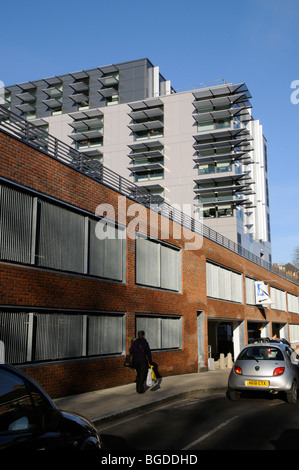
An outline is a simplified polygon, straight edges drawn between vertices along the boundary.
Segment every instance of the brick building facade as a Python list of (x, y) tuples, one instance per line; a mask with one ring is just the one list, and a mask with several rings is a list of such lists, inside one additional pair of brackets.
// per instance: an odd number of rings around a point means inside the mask
[[(249, 341), (249, 328), (262, 325), (270, 336), (283, 331), (285, 337), (296, 341), (298, 318), (298, 285), (251, 261), (219, 243), (188, 229), (128, 197), (102, 183), (5, 132), (0, 132), (1, 196), (1, 284), (0, 316), (1, 326), (11, 333), (8, 342), (13, 340), (13, 334), (6, 324), (9, 318), (23, 314), (32, 320), (32, 330), (26, 330), (26, 342), (30, 335), (30, 347), (24, 346), (24, 359), (10, 360), (41, 384), (53, 398), (128, 383), (134, 381), (134, 373), (123, 366), (124, 356), (140, 325), (145, 328), (161, 376), (197, 372), (200, 366), (207, 366), (209, 351), (219, 324), (229, 326), (232, 333), (238, 330), (238, 350)], [(57, 246), (46, 248), (42, 233), (49, 231), (49, 237), (55, 237), (53, 222), (59, 219), (61, 224), (72, 224), (72, 218), (68, 219), (70, 213), (81, 221), (84, 227), (93, 227), (97, 219), (96, 212), (103, 203), (113, 207), (118, 229), (125, 233), (120, 253), (124, 264), (116, 275), (99, 275), (89, 270), (92, 265), (92, 254), (84, 263), (85, 251), (74, 246), (73, 229), (69, 231), (69, 241), (63, 241), (62, 247), (70, 247), (72, 265), (65, 267), (50, 263), (50, 252), (57, 252)], [(80, 352), (72, 341), (79, 327), (69, 326), (70, 338), (62, 337), (76, 353), (65, 356), (44, 351), (46, 335), (54, 332), (53, 317), (65, 319), (70, 324), (75, 319), (80, 325)], [(267, 281), (272, 289), (278, 289), (286, 300), (286, 309), (262, 308), (247, 301), (246, 290), (253, 279)], [(30, 234), (30, 246), (37, 248), (26, 262), (26, 253), (20, 257), (15, 254), (25, 238), (20, 202), (14, 202), (15, 214), (8, 210), (8, 201), (27, 201), (34, 214), (27, 225)], [(207, 265), (209, 270), (218, 269), (220, 277), (227, 274), (231, 284), (230, 290), (232, 297), (225, 300), (207, 291)], [(102, 343), (107, 342), (108, 346), (98, 345), (91, 328), (99, 328)], [(17, 226), (18, 236), (10, 236), (15, 245), (9, 251), (7, 238), (15, 229), (12, 223)], [(234, 285), (242, 290), (241, 297), (234, 300)], [(153, 252), (159, 261), (159, 273), (155, 272), (157, 263), (151, 262)], [(119, 344), (113, 348), (110, 341), (117, 335)], [(295, 308), (288, 310), (288, 298), (295, 302)], [(82, 250), (83, 268), (72, 267), (79, 264)], [(89, 248), (94, 242), (93, 235), (89, 232)], [(16, 349), (20, 348), (22, 334), (18, 333), (19, 342)], [(152, 219), (157, 221), (153, 235)], [(56, 213), (51, 219), (50, 205)], [(147, 271), (145, 259), (150, 267)], [(145, 238), (149, 243), (142, 245)]]

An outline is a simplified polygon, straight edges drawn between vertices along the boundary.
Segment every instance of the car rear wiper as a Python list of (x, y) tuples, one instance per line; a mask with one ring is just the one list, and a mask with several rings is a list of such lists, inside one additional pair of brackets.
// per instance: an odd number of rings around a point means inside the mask
[(254, 356), (247, 356), (248, 359), (253, 359), (257, 361), (255, 362), (259, 362), (259, 360)]

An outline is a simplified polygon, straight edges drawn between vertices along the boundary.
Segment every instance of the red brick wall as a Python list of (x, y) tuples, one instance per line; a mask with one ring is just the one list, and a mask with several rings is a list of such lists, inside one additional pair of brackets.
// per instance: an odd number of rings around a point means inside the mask
[[(255, 307), (208, 299), (206, 295), (206, 258), (261, 279), (269, 279), (269, 272), (205, 238), (200, 250), (184, 250), (185, 239), (174, 239), (171, 233), (167, 242), (182, 248), (182, 293), (174, 293), (135, 286), (135, 243), (132, 237), (133, 225), (128, 229), (127, 252), (127, 284), (105, 281), (82, 275), (57, 272), (30, 266), (25, 266), (4, 262), (0, 262), (1, 276), (1, 305), (9, 307), (17, 306), (22, 307), (81, 310), (114, 311), (127, 312), (127, 339), (135, 335), (135, 313), (176, 314), (183, 316), (183, 347), (181, 351), (155, 353), (153, 359), (158, 365), (162, 376), (194, 372), (198, 371), (197, 348), (197, 311), (204, 310), (206, 331), (208, 318), (217, 318), (262, 320), (260, 311)], [(96, 207), (103, 202), (111, 204), (116, 208), (119, 194), (44, 154), (0, 132), (0, 165), (2, 177), (95, 214)], [(115, 358), (82, 359), (24, 366), (23, 370), (40, 383), (53, 398), (127, 383), (134, 381), (134, 373), (123, 366), (124, 357)], [(270, 308), (267, 313), (270, 319), (298, 322), (295, 316), (281, 312), (272, 312)], [(298, 287), (271, 273), (271, 278), (277, 279), (277, 285), (298, 295)], [(149, 229), (149, 220), (143, 219), (138, 228), (142, 233)], [(206, 334), (205, 342), (206, 358), (207, 354), (208, 339)], [(127, 207), (134, 202), (127, 199)], [(134, 217), (127, 219), (128, 224)], [(146, 210), (147, 219), (150, 211)]]

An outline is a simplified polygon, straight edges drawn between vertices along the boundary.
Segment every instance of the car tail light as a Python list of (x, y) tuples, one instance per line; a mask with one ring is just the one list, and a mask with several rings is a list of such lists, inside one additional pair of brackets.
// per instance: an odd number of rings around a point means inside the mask
[(242, 371), (241, 367), (237, 366), (234, 367), (234, 372), (239, 375), (242, 375)]
[(283, 374), (285, 370), (285, 368), (283, 367), (277, 367), (279, 368), (275, 368), (273, 372), (273, 376), (278, 376)]

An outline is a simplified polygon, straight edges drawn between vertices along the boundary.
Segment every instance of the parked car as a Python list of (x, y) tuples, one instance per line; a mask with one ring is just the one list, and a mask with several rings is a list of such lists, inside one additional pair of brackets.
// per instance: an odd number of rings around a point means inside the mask
[(270, 342), (270, 338), (269, 337), (265, 337), (263, 338), (256, 338), (250, 341), (250, 344), (259, 343), (266, 343)]
[(284, 338), (272, 338), (270, 341), (270, 343), (279, 343), (288, 344), (286, 345), (290, 346), (290, 343)]
[(297, 389), (299, 386), (299, 358), (295, 351), (289, 346), (283, 343), (268, 343), (258, 343), (250, 344), (243, 349), (236, 360), (229, 376), (228, 383), (228, 394), (231, 400), (235, 400), (239, 398), (240, 392), (245, 391), (261, 391), (274, 393), (285, 392), (288, 403), (296, 403), (297, 399)]
[(58, 410), (46, 393), (29, 377), (15, 368), (6, 364), (0, 364), (0, 450), (7, 450), (11, 451), (26, 450), (34, 451), (39, 450), (95, 450), (100, 451), (103, 447), (102, 440), (92, 423), (82, 416)]
[(250, 341), (251, 344), (258, 343), (282, 343), (286, 344), (290, 346), (290, 344), (286, 339), (282, 338), (273, 338), (265, 337), (263, 338), (257, 338), (253, 340)]

